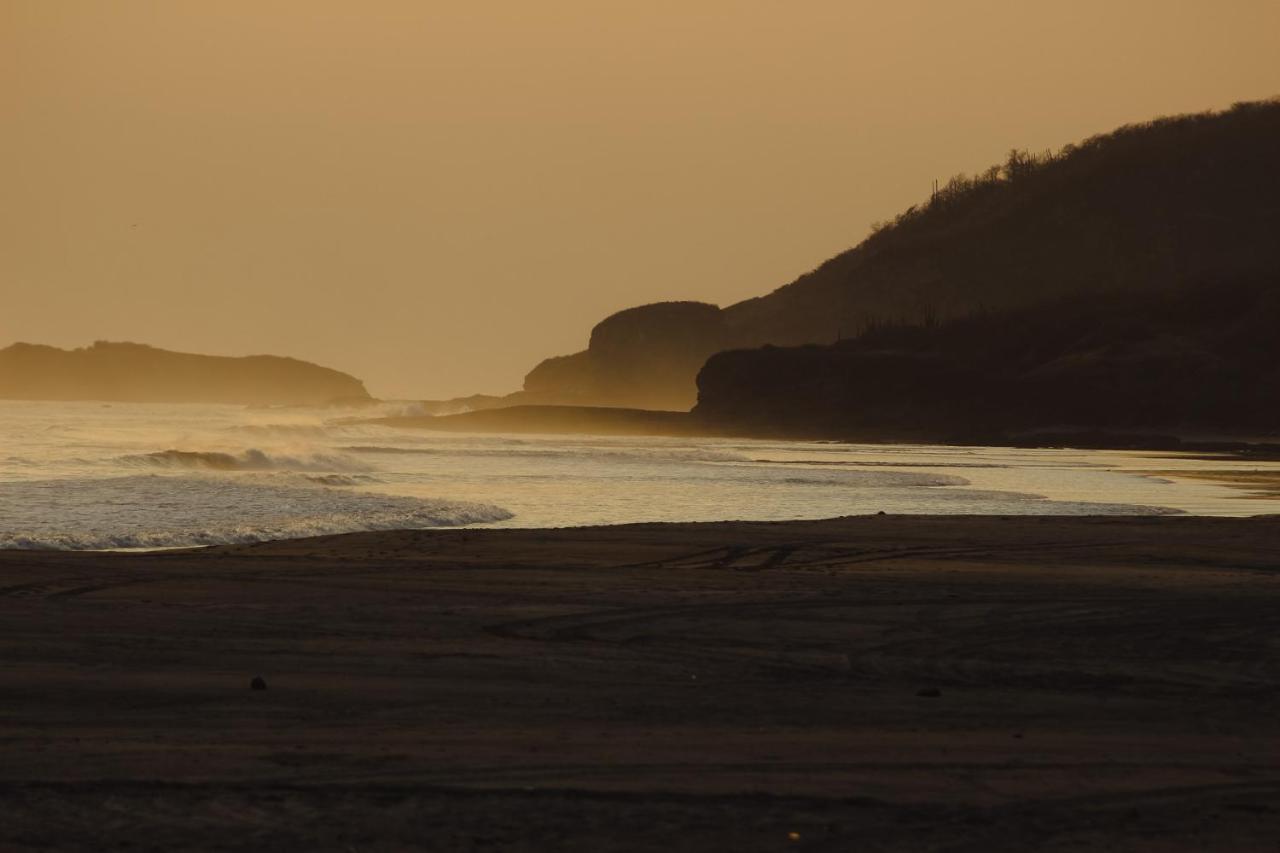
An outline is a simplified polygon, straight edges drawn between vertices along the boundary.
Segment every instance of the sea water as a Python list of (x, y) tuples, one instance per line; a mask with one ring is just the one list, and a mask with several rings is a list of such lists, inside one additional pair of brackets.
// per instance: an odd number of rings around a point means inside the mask
[(466, 525), (546, 527), (664, 521), (811, 519), (870, 513), (985, 514), (1164, 514), (1245, 515), (1280, 512), (1280, 502), (1235, 488), (1178, 475), (1203, 470), (1278, 468), (1277, 464), (1201, 459), (1173, 454), (915, 445), (874, 445), (729, 439), (472, 434), (394, 428), (367, 420), (402, 411), (393, 406), (360, 410), (254, 409), (234, 406), (0, 401), (0, 548), (150, 548), (232, 543), (355, 531)]

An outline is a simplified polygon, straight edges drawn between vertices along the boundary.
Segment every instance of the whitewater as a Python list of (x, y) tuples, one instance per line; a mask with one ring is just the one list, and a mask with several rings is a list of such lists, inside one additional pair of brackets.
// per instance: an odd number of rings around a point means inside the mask
[(99, 549), (188, 547), (372, 530), (468, 526), (551, 527), (655, 521), (788, 520), (872, 513), (1102, 515), (1166, 514), (1239, 515), (1280, 512), (1280, 501), (1250, 496), (1238, 489), (1175, 475), (1237, 464), (1172, 455), (1068, 450), (701, 439), (459, 434), (394, 428), (370, 421), (381, 415), (406, 413), (402, 405), (354, 410), (256, 409), (234, 406), (0, 401), (0, 548)]

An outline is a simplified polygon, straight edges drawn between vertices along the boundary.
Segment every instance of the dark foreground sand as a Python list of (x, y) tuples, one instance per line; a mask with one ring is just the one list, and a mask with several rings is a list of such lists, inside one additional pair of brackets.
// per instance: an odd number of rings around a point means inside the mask
[[(1275, 850), (1280, 842), (1280, 519), (1028, 519), (875, 517), (809, 523), (636, 526), (552, 531), (395, 532), (155, 555), (0, 553), (0, 849), (651, 850)], [(270, 689), (248, 689), (258, 673)]]

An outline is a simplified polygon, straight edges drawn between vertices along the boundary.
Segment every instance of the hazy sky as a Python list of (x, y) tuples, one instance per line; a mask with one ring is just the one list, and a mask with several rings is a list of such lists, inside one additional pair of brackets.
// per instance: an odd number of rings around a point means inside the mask
[(538, 359), (583, 348), (591, 325), (613, 311), (652, 300), (691, 298), (725, 304), (772, 290), (864, 237), (868, 226), (927, 196), (932, 181), (999, 162), (1010, 147), (1053, 148), (1124, 123), (1280, 94), (1280, 3), (1271, 0), (1007, 2), (804, 0), (397, 2), (393, 0), (202, 0), (0, 0), (0, 346), (17, 339), (76, 347), (101, 338), (218, 354), (279, 353), (354, 372), (378, 395), (435, 396), (513, 390)]

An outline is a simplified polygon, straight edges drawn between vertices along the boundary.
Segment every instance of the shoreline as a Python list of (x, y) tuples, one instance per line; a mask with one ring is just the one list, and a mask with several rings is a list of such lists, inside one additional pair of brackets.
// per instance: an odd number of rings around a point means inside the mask
[(1274, 644), (1280, 601), (1280, 518), (869, 515), (819, 521), (663, 523), (552, 529), (443, 529), (365, 533), (150, 553), (0, 551), (0, 735), (6, 743), (0, 781), (0, 846), (93, 848), (128, 842), (147, 849), (473, 847), (775, 850), (793, 843), (821, 848), (1026, 850), (1051, 843), (1109, 849), (1252, 849), (1280, 834), (1280, 653)]
[(1202, 455), (1205, 459), (1242, 458), (1270, 461), (1280, 460), (1280, 443), (1271, 437), (1182, 435), (1157, 429), (1138, 431), (1108, 430), (1089, 427), (1036, 429), (1004, 433), (947, 434), (926, 432), (870, 430), (865, 431), (831, 430), (800, 431), (711, 423), (698, 419), (697, 413), (590, 406), (530, 405), (522, 404), (447, 415), (399, 416), (353, 420), (360, 423), (376, 423), (400, 429), (418, 429), (457, 432), (546, 434), (805, 441), (851, 444), (928, 444), (958, 446), (1176, 452)]

